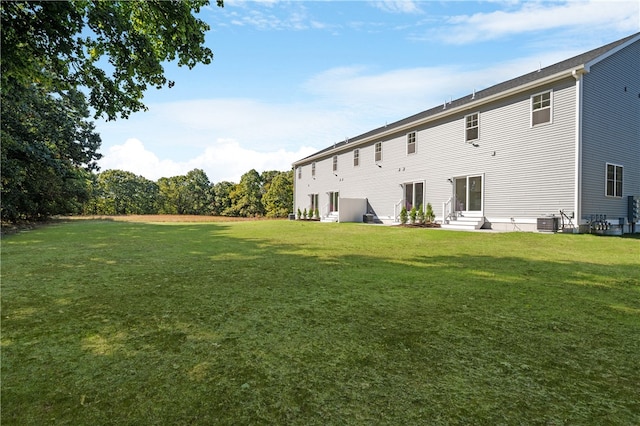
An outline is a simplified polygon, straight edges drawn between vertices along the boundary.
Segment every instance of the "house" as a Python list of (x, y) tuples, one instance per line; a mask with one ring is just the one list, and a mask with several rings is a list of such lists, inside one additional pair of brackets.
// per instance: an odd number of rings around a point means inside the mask
[(632, 201), (637, 209), (640, 193), (640, 32), (583, 54), (446, 103), (333, 145), (294, 163), (294, 210), (319, 211), (323, 221), (363, 221), (363, 214), (370, 214), (377, 223), (398, 224), (401, 209), (432, 205), (437, 221), (444, 227), (468, 229), (523, 230), (562, 230), (572, 232), (588, 232), (609, 227), (628, 232), (640, 231), (638, 215), (632, 212)]

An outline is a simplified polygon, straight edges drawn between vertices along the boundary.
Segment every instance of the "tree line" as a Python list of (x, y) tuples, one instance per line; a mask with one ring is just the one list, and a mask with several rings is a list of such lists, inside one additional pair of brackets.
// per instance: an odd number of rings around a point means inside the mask
[(211, 215), (245, 217), (268, 217), (275, 218), (286, 217), (292, 211), (293, 197), (293, 172), (266, 171), (261, 174), (253, 169), (243, 175), (238, 183), (226, 181), (211, 183), (203, 169), (193, 169), (185, 175), (162, 178), (154, 181), (127, 171), (117, 170), (109, 170), (93, 175), (87, 184), (88, 198), (76, 212), (88, 215), (166, 214), (189, 215)]
[[(171, 63), (192, 68), (198, 64), (210, 64), (214, 54), (205, 45), (205, 34), (211, 28), (196, 15), (210, 4), (208, 0), (154, 2), (114, 0), (110, 1), (0, 1), (1, 28), (0, 83), (1, 176), (0, 189), (2, 221), (41, 220), (53, 215), (80, 212), (88, 209), (118, 212), (135, 211), (219, 211), (225, 214), (274, 214), (252, 198), (259, 196), (229, 183), (231, 201), (220, 201), (226, 206), (220, 211), (205, 198), (193, 196), (199, 191), (216, 200), (217, 194), (223, 194), (224, 185), (215, 191), (197, 180), (199, 173), (152, 182), (118, 171), (106, 171), (97, 175), (101, 139), (90, 118), (125, 119), (132, 113), (147, 110), (141, 99), (148, 88), (172, 88), (176, 83), (165, 78), (164, 64)], [(252, 175), (261, 191), (265, 191), (267, 180)], [(223, 0), (216, 0), (216, 5), (223, 8)]]

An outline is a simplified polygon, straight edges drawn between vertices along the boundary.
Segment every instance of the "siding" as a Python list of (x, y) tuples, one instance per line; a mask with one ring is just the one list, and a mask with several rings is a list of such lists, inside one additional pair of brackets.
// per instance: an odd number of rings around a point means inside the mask
[[(442, 204), (452, 196), (453, 189), (447, 178), (470, 175), (483, 175), (485, 192), (484, 215), (490, 218), (531, 218), (556, 213), (561, 209), (573, 212), (575, 133), (575, 79), (569, 78), (548, 87), (525, 93), (475, 109), (463, 111), (452, 117), (432, 122), (417, 129), (416, 154), (406, 155), (406, 132), (396, 134), (383, 140), (383, 158), (378, 167), (374, 160), (374, 141), (367, 145), (360, 145), (360, 167), (353, 167), (353, 146), (346, 145), (339, 157), (339, 169), (336, 177), (332, 172), (331, 155), (317, 161), (315, 180), (311, 179), (310, 164), (303, 165), (303, 179), (296, 180), (296, 208), (308, 208), (308, 194), (319, 193), (322, 212), (328, 202), (327, 191), (340, 191), (341, 197), (366, 198), (378, 217), (393, 218), (394, 205), (403, 199), (402, 183), (423, 180), (426, 184), (426, 201), (431, 203), (437, 216), (441, 216)], [(530, 128), (530, 95), (553, 88), (553, 123)], [(480, 135), (476, 147), (464, 141), (464, 116), (474, 112), (480, 112)]]
[[(591, 214), (606, 214), (609, 220), (627, 216), (627, 195), (640, 195), (640, 42), (635, 42), (624, 49), (593, 65), (589, 73), (584, 76), (583, 102), (583, 119), (582, 206), (583, 218), (588, 219)], [(606, 163), (614, 163), (623, 166), (623, 198), (605, 197), (605, 171)]]

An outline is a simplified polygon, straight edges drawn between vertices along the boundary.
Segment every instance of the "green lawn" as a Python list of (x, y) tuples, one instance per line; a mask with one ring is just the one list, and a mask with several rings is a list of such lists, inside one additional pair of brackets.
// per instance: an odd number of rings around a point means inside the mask
[(640, 240), (630, 238), (520, 233), (471, 233), (368, 225), (286, 221), (156, 224), (103, 221), (63, 222), (2, 239), (2, 425), (194, 424), (405, 425), (471, 424), (640, 425)]

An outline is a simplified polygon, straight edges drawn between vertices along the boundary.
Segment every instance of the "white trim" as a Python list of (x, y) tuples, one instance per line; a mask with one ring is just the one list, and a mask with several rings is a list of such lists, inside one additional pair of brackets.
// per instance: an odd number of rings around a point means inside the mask
[[(359, 148), (355, 148), (354, 150), (353, 148), (353, 167), (359, 167), (360, 165), (360, 150)], [(356, 163), (357, 161), (357, 165)]]
[[(382, 145), (382, 141), (379, 141), (374, 144), (374, 161), (376, 164), (383, 161), (383, 154)], [(378, 145), (380, 149), (379, 150), (380, 157), (379, 159), (377, 158), (378, 152)]]
[[(417, 141), (418, 139), (417, 134), (417, 130), (416, 130), (406, 133), (406, 156), (415, 155), (418, 153), (417, 146)], [(413, 135), (413, 142), (414, 152), (410, 153), (409, 150), (409, 137), (412, 133)]]
[[(553, 124), (554, 112), (554, 93), (553, 89), (550, 89), (535, 93), (530, 96), (530, 126), (531, 128), (543, 126)], [(533, 106), (533, 101), (534, 97), (542, 95), (548, 93), (549, 93), (550, 97), (549, 102), (550, 102), (549, 107), (549, 121), (547, 122), (536, 124), (533, 123), (533, 115), (534, 111)]]
[(575, 155), (574, 159), (575, 173), (574, 177), (575, 183), (574, 203), (575, 215), (577, 225), (581, 225), (582, 219), (582, 156), (583, 134), (582, 135), (583, 117), (583, 72), (578, 72), (573, 74), (576, 81), (576, 105), (575, 140)]
[[(520, 93), (528, 91), (533, 88), (542, 86), (585, 72), (584, 65), (579, 66), (553, 74), (545, 78), (535, 80), (531, 82), (501, 92), (496, 94), (466, 103), (460, 106), (447, 109), (419, 120), (411, 121), (404, 125), (383, 130), (356, 142), (350, 141), (349, 145), (353, 144), (357, 146), (365, 145), (373, 141), (386, 138), (390, 135), (408, 131), (424, 124), (442, 119), (449, 116), (454, 115), (467, 110), (476, 109), (483, 105)], [(319, 159), (330, 157), (333, 153), (345, 150), (345, 146), (341, 146), (317, 153), (293, 163), (292, 165), (305, 164), (315, 159)]]
[[(624, 191), (624, 166), (620, 164), (605, 162), (605, 185), (604, 192), (605, 198), (612, 199), (621, 199), (625, 197), (623, 195)], [(609, 166), (614, 166), (614, 195), (607, 194), (608, 188), (608, 170)], [(618, 168), (619, 166), (622, 170), (622, 177), (621, 182), (623, 187), (619, 196), (615, 194), (616, 190), (617, 176), (617, 172), (616, 168)]]
[(590, 68), (594, 65), (613, 55), (623, 49), (640, 40), (640, 33), (634, 37), (627, 41), (611, 49), (599, 56), (584, 64), (584, 68), (586, 72), (590, 72)]
[[(480, 117), (481, 113), (478, 111), (467, 114), (467, 115), (464, 116), (463, 122), (464, 128), (464, 139), (465, 143), (470, 144), (475, 143), (475, 142), (480, 140), (480, 124), (481, 126)], [(474, 115), (477, 115), (477, 126), (476, 124), (477, 132), (477, 137), (474, 139), (467, 139), (467, 130), (469, 129), (467, 126), (467, 118)]]

